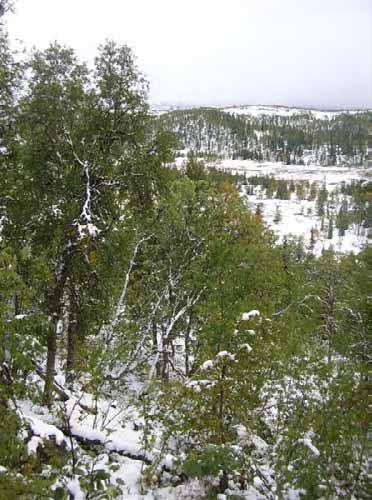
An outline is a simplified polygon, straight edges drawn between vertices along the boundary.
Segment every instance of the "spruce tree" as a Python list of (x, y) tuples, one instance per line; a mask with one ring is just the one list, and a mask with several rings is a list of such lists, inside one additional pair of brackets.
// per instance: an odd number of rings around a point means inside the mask
[(333, 237), (333, 229), (334, 221), (333, 223), (333, 218), (332, 215), (329, 219), (328, 227), (327, 238), (328, 239), (332, 239)]

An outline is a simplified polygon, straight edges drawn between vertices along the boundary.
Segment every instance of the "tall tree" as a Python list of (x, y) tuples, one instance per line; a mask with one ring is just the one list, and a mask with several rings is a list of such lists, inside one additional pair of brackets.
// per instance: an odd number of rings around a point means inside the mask
[(17, 192), (22, 194), (17, 200), (10, 198), (7, 203), (8, 219), (4, 229), (9, 240), (29, 246), (33, 255), (43, 255), (50, 272), (45, 288), (44, 310), (49, 319), (47, 338), (48, 351), (44, 402), (51, 404), (58, 336), (68, 331), (68, 368), (71, 373), (75, 369), (76, 351), (82, 328), (82, 311), (88, 307), (97, 290), (97, 279), (104, 279), (103, 275), (97, 275), (95, 256), (103, 247), (120, 224), (124, 205), (129, 202), (139, 206), (149, 202), (154, 185), (151, 169), (158, 168), (166, 157), (162, 152), (167, 148), (158, 137), (150, 136), (148, 129), (149, 119), (146, 98), (147, 84), (138, 71), (131, 50), (126, 46), (119, 46), (111, 41), (100, 47), (93, 74), (77, 60), (72, 50), (55, 44), (43, 52), (35, 52), (29, 64), (30, 74), (25, 94), (21, 101), (18, 124), (20, 141), (13, 175), (8, 176)]

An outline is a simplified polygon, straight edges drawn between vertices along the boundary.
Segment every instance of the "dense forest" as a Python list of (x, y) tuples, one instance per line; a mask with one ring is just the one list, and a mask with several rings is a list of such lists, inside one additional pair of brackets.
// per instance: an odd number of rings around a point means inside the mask
[[(137, 69), (132, 50), (109, 40), (99, 48), (93, 69), (80, 62), (72, 49), (56, 44), (27, 56), (13, 55), (4, 19), (8, 4), (0, 0), (0, 383), (0, 498), (41, 499), (238, 498), (275, 499), (368, 498), (371, 485), (368, 469), (370, 418), (368, 407), (371, 319), (372, 247), (356, 255), (341, 256), (327, 251), (317, 259), (297, 241), (288, 239), (279, 244), (258, 213), (250, 212), (239, 193), (240, 179), (205, 167), (191, 154), (182, 171), (170, 168), (179, 145), (168, 124), (179, 115), (152, 116), (147, 103), (147, 83)], [(199, 145), (213, 140), (221, 144), (218, 134), (228, 130), (237, 140), (231, 151), (275, 155), (285, 142), (287, 152), (301, 158), (300, 149), (333, 143), (347, 157), (363, 156), (363, 117), (344, 116), (325, 124), (299, 116), (290, 127), (286, 120), (266, 118), (254, 123), (208, 110), (191, 112), (201, 119)], [(354, 192), (364, 197), (363, 187), (354, 185)], [(205, 123), (211, 124), (210, 135), (204, 135)], [(212, 146), (206, 152), (219, 152)]]
[(177, 110), (162, 114), (158, 118), (158, 127), (174, 132), (180, 140), (180, 149), (191, 149), (207, 157), (215, 157), (272, 161), (282, 161), (288, 164), (300, 164), (314, 163), (322, 165), (362, 165), (365, 158), (368, 127), (372, 112), (352, 114), (344, 112), (329, 119), (320, 119), (305, 111), (291, 116), (247, 116), (225, 112), (221, 109), (205, 108), (196, 108), (188, 110)]

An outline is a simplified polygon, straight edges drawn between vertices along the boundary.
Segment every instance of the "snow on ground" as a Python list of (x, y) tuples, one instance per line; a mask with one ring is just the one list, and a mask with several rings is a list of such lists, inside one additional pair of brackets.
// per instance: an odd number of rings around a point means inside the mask
[[(247, 177), (254, 176), (263, 176), (267, 175), (272, 176), (277, 179), (292, 180), (307, 180), (311, 182), (325, 182), (329, 191), (338, 184), (355, 180), (367, 179), (372, 173), (363, 168), (334, 166), (320, 166), (315, 164), (306, 166), (300, 165), (286, 165), (280, 162), (260, 162), (252, 160), (240, 160), (226, 159), (218, 162), (208, 163), (208, 166), (213, 166), (218, 169), (223, 171), (232, 173), (234, 175), (243, 175)], [(179, 158), (176, 163), (180, 165), (184, 159)]]
[[(271, 176), (276, 179), (280, 179), (298, 181), (302, 180), (311, 182), (326, 183), (328, 191), (332, 191), (335, 187), (343, 182), (349, 182), (353, 180), (360, 180), (367, 179), (372, 177), (372, 171), (363, 168), (339, 166), (322, 166), (314, 164), (306, 165), (286, 165), (281, 162), (261, 162), (254, 160), (245, 160), (226, 159), (210, 162), (206, 162), (206, 167), (212, 167), (227, 173), (234, 175), (241, 175), (246, 177), (257, 176)], [(177, 169), (183, 168), (187, 161), (187, 150), (183, 155), (176, 158), (174, 164)], [(201, 162), (204, 159), (200, 158)]]
[[(55, 417), (44, 407), (34, 404), (28, 400), (18, 401), (17, 407), (20, 416), (32, 430), (32, 438), (27, 432), (24, 437), (29, 440), (28, 448), (30, 453), (36, 453), (38, 447), (43, 445), (43, 441), (49, 439), (66, 448), (68, 454), (75, 451), (79, 459), (79, 470), (87, 464), (87, 475), (102, 471), (108, 474), (110, 484), (121, 489), (121, 498), (127, 500), (195, 500), (207, 497), (208, 483), (194, 479), (186, 480), (176, 487), (172, 481), (171, 469), (174, 457), (168, 454), (156, 466), (156, 472), (164, 466), (166, 470), (155, 479), (152, 488), (145, 485), (144, 480), (148, 462), (155, 459), (160, 450), (161, 443), (155, 440), (151, 444), (151, 451), (144, 449), (144, 420), (139, 414), (129, 389), (119, 400), (106, 395), (97, 399), (76, 386), (74, 391), (66, 390), (70, 398), (65, 402), (56, 402), (60, 410)], [(252, 484), (243, 492), (232, 479), (224, 494), (217, 496), (220, 500), (226, 500), (233, 497), (249, 500), (258, 500), (275, 497), (270, 493), (275, 491), (275, 473), (272, 466), (273, 447), (257, 434), (240, 424), (236, 429), (238, 437), (238, 446), (252, 446), (253, 466)], [(308, 398), (319, 400), (322, 396), (318, 379), (310, 375), (309, 379), (296, 381), (290, 377), (285, 377), (283, 381), (267, 381), (262, 391), (263, 407), (258, 411), (270, 429), (276, 429), (279, 416), (278, 405), (288, 401), (289, 403), (303, 397), (302, 388), (306, 385), (308, 391)], [(83, 500), (87, 498), (83, 490), (84, 472), (75, 473), (70, 469), (64, 471), (64, 476), (56, 481), (55, 486), (61, 486), (70, 493), (73, 500)], [(313, 456), (318, 456), (319, 452), (313, 435), (308, 431), (298, 437), (297, 444), (306, 447)], [(95, 442), (95, 458), (86, 454), (85, 447), (79, 447), (81, 439)], [(289, 489), (284, 497), (293, 500), (301, 498), (301, 490)], [(242, 314), (242, 319), (259, 319), (259, 311), (252, 310)], [(229, 358), (233, 355), (226, 351), (220, 351), (215, 358)], [(201, 385), (212, 385), (206, 380), (196, 380), (189, 383), (190, 387), (197, 382)], [(61, 383), (65, 380), (60, 368), (56, 378)], [(209, 360), (204, 363), (205, 369), (214, 365), (213, 361)], [(66, 422), (73, 435), (73, 440), (66, 433)], [(156, 431), (158, 437), (161, 431), (159, 427)], [(0, 473), (6, 472), (0, 465)], [(160, 486), (158, 481), (159, 477), (162, 481)]]
[[(285, 236), (303, 237), (305, 247), (309, 248), (312, 230), (315, 237), (315, 244), (312, 250), (315, 255), (320, 255), (323, 250), (332, 249), (341, 253), (359, 252), (367, 245), (367, 229), (353, 225), (346, 231), (344, 236), (339, 236), (338, 229), (334, 228), (332, 240), (327, 238), (327, 228), (321, 229), (321, 217), (316, 216), (316, 201), (299, 200), (292, 194), (291, 200), (266, 199), (259, 187), (254, 189), (254, 195), (243, 191), (248, 206), (254, 211), (260, 204), (263, 219), (275, 233), (281, 242)], [(301, 166), (297, 165), (287, 165), (277, 162), (259, 162), (251, 160), (234, 160), (230, 159), (207, 164), (221, 170), (236, 175), (242, 175), (247, 178), (255, 176), (267, 176), (290, 181), (306, 181), (326, 186), (328, 192), (332, 192), (343, 183), (371, 178), (372, 172), (363, 168), (332, 166), (323, 167), (316, 165)], [(275, 222), (278, 210), (280, 214), (280, 220)], [(182, 160), (178, 159), (179, 166)]]
[[(109, 400), (101, 398), (97, 400), (90, 394), (80, 392), (75, 396), (71, 394), (71, 398), (64, 404), (60, 401), (60, 417), (55, 417), (45, 408), (25, 400), (18, 402), (18, 414), (32, 431), (32, 435), (27, 444), (29, 454), (36, 454), (38, 447), (43, 445), (46, 440), (51, 440), (71, 453), (75, 449), (75, 453), (84, 454), (83, 448), (79, 448), (80, 439), (102, 445), (102, 450), (92, 466), (95, 471), (104, 471), (109, 474), (109, 483), (121, 488), (123, 500), (161, 500), (194, 499), (203, 498), (205, 494), (205, 485), (199, 480), (190, 480), (179, 486), (160, 486), (150, 490), (143, 485), (143, 474), (149, 462), (155, 457), (144, 448), (143, 421), (132, 404), (128, 401)], [(84, 500), (86, 496), (79, 481), (79, 477), (75, 475), (69, 479), (61, 479), (56, 482), (55, 487), (61, 486), (70, 493), (74, 500)], [(174, 458), (169, 455), (160, 462), (160, 466), (170, 467)], [(67, 422), (73, 437), (73, 441), (61, 430), (66, 428)], [(56, 378), (64, 378), (60, 372)], [(116, 462), (113, 470), (111, 462)], [(156, 454), (156, 442), (153, 447)], [(27, 439), (27, 432), (24, 437)]]
[[(264, 220), (274, 232), (281, 242), (285, 236), (293, 236), (302, 238), (306, 248), (310, 247), (311, 232), (313, 229), (316, 240), (313, 250), (314, 255), (321, 255), (322, 251), (332, 249), (337, 252), (342, 253), (358, 253), (367, 245), (367, 232), (365, 228), (358, 228), (353, 225), (346, 231), (344, 236), (339, 236), (337, 228), (334, 228), (332, 240), (326, 237), (326, 230), (321, 231), (321, 217), (314, 215), (316, 210), (315, 201), (301, 200), (291, 199), (293, 200), (263, 199), (259, 196), (255, 195), (246, 195), (248, 205), (255, 211), (258, 204), (261, 206), (262, 214)], [(280, 222), (275, 222), (277, 212), (278, 210), (280, 214)]]
[(282, 106), (258, 105), (247, 105), (245, 106), (235, 106), (223, 108), (223, 111), (232, 114), (239, 115), (243, 115), (255, 117), (259, 117), (263, 115), (278, 116), (288, 117), (304, 113), (313, 115), (314, 118), (319, 119), (331, 119), (338, 115), (345, 113), (350, 114), (355, 114), (368, 111), (367, 109), (363, 110), (321, 110), (306, 108), (301, 108)]
[[(303, 107), (295, 107), (272, 105), (248, 105), (226, 106), (206, 105), (206, 107), (219, 109), (224, 112), (237, 115), (243, 115), (255, 117), (260, 117), (264, 115), (290, 117), (294, 115), (311, 113), (315, 119), (331, 119), (341, 114), (355, 114), (372, 111), (368, 109), (348, 109), (326, 110), (315, 109)], [(151, 111), (153, 114), (158, 116), (162, 114), (177, 110), (199, 108), (199, 105), (191, 104), (184, 104), (180, 105), (170, 104), (151, 104)]]
[[(316, 239), (312, 252), (316, 255), (320, 255), (323, 250), (332, 249), (341, 253), (360, 252), (368, 243), (367, 231), (365, 228), (353, 225), (346, 231), (344, 236), (339, 236), (337, 228), (334, 229), (332, 239), (327, 239), (327, 228), (321, 229), (322, 222), (320, 217), (316, 216), (316, 201), (298, 200), (293, 194), (290, 200), (266, 199), (259, 187), (254, 189), (254, 194), (249, 194), (243, 189), (242, 193), (245, 197), (248, 205), (254, 212), (259, 204), (264, 220), (278, 237), (281, 242), (285, 236), (303, 237), (305, 247), (309, 248), (312, 229)], [(372, 178), (372, 171), (362, 168), (340, 166), (298, 165), (286, 165), (281, 162), (261, 162), (253, 160), (242, 160), (226, 159), (206, 163), (206, 167), (212, 167), (230, 174), (243, 176), (247, 178), (257, 176), (269, 176), (274, 178), (296, 182), (302, 181), (315, 182), (320, 186), (324, 184), (330, 193), (343, 183), (348, 183)], [(187, 157), (177, 157), (175, 163), (176, 169), (181, 169), (187, 161)], [(278, 210), (280, 214), (280, 222), (274, 222)]]

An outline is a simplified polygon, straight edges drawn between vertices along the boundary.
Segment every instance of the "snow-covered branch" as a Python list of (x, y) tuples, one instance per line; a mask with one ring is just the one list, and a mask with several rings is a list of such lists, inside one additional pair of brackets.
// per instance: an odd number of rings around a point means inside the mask
[(203, 287), (199, 292), (188, 297), (186, 301), (186, 304), (173, 314), (165, 330), (165, 333), (161, 333), (158, 337), (158, 349), (155, 356), (151, 366), (148, 378), (150, 382), (154, 375), (156, 367), (158, 363), (160, 358), (160, 354), (162, 354), (165, 348), (165, 346), (169, 341), (173, 330), (177, 322), (186, 314), (188, 310), (196, 304), (199, 300), (206, 288), (207, 287)]
[(108, 325), (104, 328), (105, 332), (105, 336), (107, 344), (111, 343), (114, 332), (121, 318), (125, 312), (126, 308), (126, 302), (125, 304), (130, 279), (131, 275), (139, 249), (143, 243), (147, 241), (152, 238), (152, 234), (144, 237), (139, 240), (134, 247), (127, 271), (125, 275), (123, 287), (118, 300), (114, 311)]
[[(85, 179), (85, 199), (80, 216), (76, 222), (80, 238), (83, 238), (87, 231), (90, 236), (95, 237), (99, 234), (99, 230), (92, 222), (92, 213), (91, 208), (92, 194), (92, 190), (90, 174), (90, 170), (88, 161), (81, 159), (78, 155), (75, 148), (70, 134), (65, 129), (65, 138), (67, 143), (70, 147), (74, 158), (79, 165), (83, 168)], [(82, 221), (82, 225), (77, 221)]]

